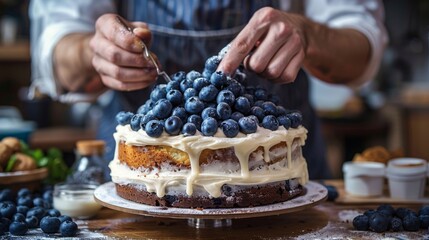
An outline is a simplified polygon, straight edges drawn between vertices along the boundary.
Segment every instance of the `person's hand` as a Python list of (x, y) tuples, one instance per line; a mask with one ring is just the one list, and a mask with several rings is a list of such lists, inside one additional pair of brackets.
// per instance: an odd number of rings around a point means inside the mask
[[(100, 74), (102, 82), (107, 86), (113, 89), (128, 91), (140, 89), (144, 88), (150, 85), (156, 80), (157, 74), (154, 65), (149, 61), (145, 59), (142, 53), (143, 51), (140, 41), (143, 41), (148, 47), (150, 45), (151, 33), (146, 24), (141, 22), (128, 22), (128, 25), (134, 27), (133, 34), (118, 22), (115, 14), (105, 14), (98, 18), (96, 25), (96, 31), (90, 42), (90, 46), (94, 54), (92, 60), (92, 64), (95, 70)], [(153, 54), (154, 59), (158, 59)]]
[(229, 74), (233, 73), (238, 66), (243, 62), (246, 69), (250, 70), (268, 79), (281, 83), (286, 83), (294, 81), (306, 55), (307, 42), (304, 32), (304, 24), (303, 17), (295, 14), (286, 13), (269, 7), (260, 9), (256, 12), (244, 28), (232, 42), (230, 48), (217, 69)]

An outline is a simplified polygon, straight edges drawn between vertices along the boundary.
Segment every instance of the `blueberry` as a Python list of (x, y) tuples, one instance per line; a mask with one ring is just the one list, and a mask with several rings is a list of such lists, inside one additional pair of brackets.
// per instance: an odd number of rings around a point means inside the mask
[[(17, 196), (18, 198), (23, 197), (31, 197), (31, 191), (27, 188), (23, 188), (19, 190), (17, 194)], [(118, 114), (121, 113), (120, 111)], [(124, 113), (126, 112), (121, 112)]]
[(153, 89), (150, 95), (150, 99), (154, 102), (156, 102), (161, 99), (165, 98), (167, 93), (166, 88), (166, 84), (159, 84)]
[(277, 116), (277, 106), (273, 103), (269, 101), (267, 101), (262, 104), (262, 109), (264, 110), (264, 114), (267, 115), (272, 115)]
[(245, 114), (249, 113), (251, 108), (249, 100), (245, 97), (239, 96), (241, 97), (236, 98), (234, 106), (235, 110), (239, 111), (244, 114)]
[(263, 118), (262, 125), (264, 128), (269, 129), (273, 131), (277, 130), (279, 126), (279, 124), (276, 117), (273, 115), (268, 115)]
[(218, 66), (221, 61), (221, 57), (220, 59), (217, 55), (215, 56), (213, 56), (207, 59), (205, 63), (205, 70), (212, 73), (215, 72)]
[(179, 117), (175, 116), (171, 116), (165, 121), (164, 125), (165, 131), (170, 135), (177, 135), (179, 134), (183, 124), (182, 121)]
[(182, 134), (186, 136), (190, 136), (195, 135), (197, 129), (194, 123), (189, 123), (189, 122), (185, 124), (182, 129)]
[(11, 219), (13, 216), (17, 211), (16, 206), (12, 203), (7, 202), (3, 202), (0, 207), (0, 213), (3, 217)]
[(255, 115), (249, 115), (246, 117), (248, 117), (254, 120), (258, 126), (259, 124), (260, 126), (260, 123), (258, 119)]
[(165, 195), (164, 198), (167, 203), (168, 203), (171, 207), (173, 203), (177, 201), (177, 197), (174, 195)]
[[(130, 112), (120, 111), (116, 116), (116, 120), (118, 124), (123, 125), (123, 126), (129, 124), (131, 119), (133, 115), (134, 114)], [(27, 194), (29, 195), (22, 195), (22, 196), (18, 193), (18, 197), (19, 197), (29, 196), (30, 193)]]
[(186, 79), (193, 81), (196, 79), (201, 77), (202, 76), (201, 73), (198, 72), (194, 70), (191, 71), (186, 74)]
[(169, 100), (172, 104), (172, 105), (176, 106), (181, 104), (183, 99), (183, 97), (182, 93), (178, 90), (170, 90), (167, 94), (167, 100)]
[(239, 132), (239, 127), (238, 123), (234, 120), (230, 119), (227, 119), (221, 123), (221, 126), (222, 130), (226, 137), (232, 138), (236, 136)]
[(43, 193), (42, 198), (47, 202), (52, 203), (53, 201), (53, 191), (51, 190), (47, 190)]
[(420, 228), (427, 229), (429, 226), (429, 215), (421, 215), (419, 216), (420, 222)]
[(262, 104), (265, 102), (261, 100), (258, 100), (254, 102), (253, 106), (257, 106), (262, 108)]
[(188, 79), (185, 79), (181, 81), (180, 84), (180, 89), (183, 93), (184, 92), (189, 88), (192, 88), (193, 86), (193, 81)]
[(201, 131), (203, 135), (208, 136), (213, 136), (217, 131), (218, 126), (217, 123), (216, 119), (209, 117), (204, 120), (201, 125)]
[(167, 83), (166, 87), (166, 91), (168, 92), (172, 90), (180, 90), (180, 81), (171, 81)]
[(213, 73), (210, 78), (210, 82), (219, 89), (223, 87), (223, 86), (227, 84), (227, 78), (225, 74), (221, 71), (217, 71)]
[(261, 100), (265, 101), (268, 100), (268, 94), (266, 90), (262, 88), (259, 88), (255, 89), (254, 95), (257, 100)]
[(377, 209), (378, 212), (381, 212), (391, 217), (393, 217), (395, 213), (395, 209), (389, 204), (384, 204), (380, 205)]
[(78, 227), (76, 223), (72, 221), (67, 220), (67, 221), (62, 222), (60, 226), (60, 232), (62, 237), (71, 237), (76, 235), (78, 230)]
[(218, 94), (218, 89), (213, 85), (210, 85), (203, 87), (199, 93), (199, 98), (204, 101), (209, 102), (214, 100)]
[(186, 78), (186, 73), (184, 71), (180, 71), (178, 72), (177, 72), (170, 77), (172, 81), (176, 81), (179, 82)]
[(28, 197), (22, 197), (18, 198), (17, 203), (18, 206), (25, 206), (30, 208), (33, 207), (33, 202), (30, 196), (26, 196)]
[(198, 130), (202, 129), (201, 128), (201, 126), (203, 119), (201, 117), (201, 116), (193, 114), (188, 117), (187, 122), (192, 123), (195, 125)]
[(138, 131), (141, 127), (141, 125), (144, 115), (140, 114), (136, 114), (131, 118), (130, 125), (131, 129), (134, 131)]
[(190, 113), (192, 114), (196, 114), (201, 113), (204, 108), (204, 103), (197, 97), (192, 97), (187, 100), (186, 99), (185, 106), (185, 110)]
[(237, 69), (237, 70), (234, 76), (234, 79), (240, 83), (244, 83), (246, 78), (246, 74), (242, 72)]
[(160, 137), (164, 129), (163, 125), (162, 124), (159, 120), (152, 120), (148, 122), (145, 127), (145, 130), (148, 136), (155, 138)]
[(197, 96), (198, 96), (198, 93), (196, 89), (192, 88), (187, 88), (189, 89), (186, 89), (183, 95), (185, 100), (185, 101), (192, 97)]
[(136, 113), (137, 114), (142, 114), (144, 115), (148, 113), (153, 107), (155, 103), (150, 99), (148, 99), (145, 104), (141, 105), (138, 109)]
[(179, 117), (182, 121), (183, 123), (187, 121), (188, 116), (185, 109), (182, 107), (175, 107), (173, 110), (171, 115), (174, 116), (175, 116)]
[(26, 234), (28, 230), (28, 228), (25, 222), (12, 222), (9, 227), (9, 230), (10, 234), (15, 235), (22, 236)]
[(61, 213), (56, 209), (49, 209), (47, 213), (49, 216), (53, 217), (57, 217), (61, 216)]
[(55, 233), (59, 231), (60, 224), (61, 224), (60, 220), (56, 217), (46, 216), (47, 217), (43, 217), (40, 222), (40, 227), (44, 233), (49, 233), (47, 234)]
[(209, 117), (215, 118), (216, 120), (217, 116), (217, 113), (216, 108), (212, 107), (208, 107), (206, 108), (202, 111), (201, 116), (203, 120)]
[(405, 208), (399, 207), (401, 208), (397, 208), (395, 212), (395, 215), (401, 219), (403, 219), (406, 215), (411, 214), (413, 214), (417, 216), (417, 214), (411, 210), (407, 208)]
[(420, 215), (429, 215), (429, 205), (426, 205), (421, 208), (420, 209), (418, 213)]
[(140, 127), (144, 129), (147, 123), (152, 120), (159, 120), (151, 113), (153, 112), (150, 112), (145, 115), (143, 117), (140, 121)]
[(46, 206), (45, 201), (41, 198), (34, 198), (33, 200), (33, 204), (35, 207), (39, 207), (46, 208)]
[(278, 103), (279, 105), (280, 99), (277, 95), (273, 95), (271, 93), (268, 97), (268, 100), (272, 102), (277, 105)]
[(246, 134), (255, 133), (257, 129), (257, 122), (253, 119), (249, 117), (244, 117), (240, 119), (239, 119), (238, 123), (240, 128), (240, 131)]
[(28, 213), (29, 207), (25, 206), (24, 206), (17, 206), (17, 212), (22, 214), (26, 215), (27, 211)]
[(20, 213), (15, 213), (13, 216), (12, 221), (17, 222), (24, 222), (26, 217), (22, 214)]
[(57, 218), (59, 219), (61, 223), (67, 220), (72, 221), (72, 218), (66, 215), (62, 215)]
[(234, 121), (238, 122), (240, 118), (244, 117), (244, 115), (240, 112), (233, 112), (231, 115), (231, 119), (236, 120)]
[(37, 228), (39, 224), (39, 220), (34, 216), (30, 216), (30, 217), (25, 218), (25, 221), (29, 229), (30, 228)]
[(221, 90), (218, 94), (216, 100), (216, 101), (218, 104), (222, 102), (224, 102), (231, 106), (233, 106), (233, 105), (235, 101), (235, 97), (233, 93), (229, 90)]
[(243, 94), (245, 90), (240, 83), (233, 79), (229, 78), (227, 78), (227, 84), (225, 88), (224, 89), (231, 91), (235, 97), (237, 97)]
[(276, 112), (277, 110), (277, 115), (279, 116), (284, 115), (288, 114), (287, 113), (286, 109), (282, 106), (277, 105), (276, 109), (277, 108)]
[(264, 120), (265, 115), (264, 110), (260, 107), (256, 106), (252, 106), (254, 107), (251, 107), (250, 112), (251, 114), (256, 116), (258, 119), (258, 121), (262, 122), (263, 118)]
[(363, 231), (367, 231), (369, 227), (369, 220), (367, 216), (365, 215), (357, 215), (353, 220), (353, 225), (356, 230)]
[(221, 190), (222, 188), (222, 193), (226, 196), (232, 196), (232, 188), (229, 186), (225, 184), (223, 184)]
[(298, 126), (302, 124), (302, 117), (301, 113), (297, 112), (290, 112), (292, 113), (288, 113), (286, 116), (290, 119), (291, 123), (291, 127), (294, 128), (300, 127)]
[(14, 197), (12, 191), (9, 189), (2, 189), (4, 190), (0, 191), (0, 202), (9, 201), (13, 201), (14, 199)]
[(289, 129), (291, 126), (291, 122), (289, 118), (288, 117), (284, 115), (281, 115), (277, 117), (277, 121), (279, 122), (279, 126), (283, 126), (285, 129)]
[(339, 194), (336, 188), (337, 187), (335, 187), (331, 185), (325, 185), (326, 189), (327, 187), (328, 193), (328, 199), (326, 200), (330, 201), (334, 201), (338, 198)]
[(211, 79), (210, 78), (213, 72), (209, 70), (205, 69), (204, 70), (202, 74), (203, 77), (207, 79)]
[(403, 218), (402, 225), (403, 223), (403, 228), (407, 231), (418, 231), (420, 227), (420, 219), (416, 215), (409, 213)]
[(379, 233), (387, 231), (389, 227), (390, 222), (390, 218), (384, 214), (382, 214), (377, 212), (370, 216), (369, 218), (369, 226), (374, 232), (378, 232)]
[(251, 95), (254, 95), (255, 93), (256, 88), (253, 86), (246, 86), (245, 88), (245, 92)]
[(210, 85), (210, 81), (207, 78), (201, 77), (197, 78), (196, 78), (193, 83), (193, 88), (198, 92), (204, 87)]
[(172, 108), (172, 106), (171, 102), (166, 99), (160, 99), (155, 105), (152, 110), (155, 117), (160, 118), (158, 119), (163, 119), (169, 116), (171, 112)]
[(229, 119), (231, 115), (232, 111), (231, 112), (231, 107), (226, 103), (224, 102), (220, 102), (222, 103), (219, 103), (216, 109), (216, 112), (219, 118), (219, 119), (224, 120)]
[(39, 220), (45, 216), (46, 212), (44, 208), (39, 207), (35, 207), (30, 209), (29, 209), (27, 213), (26, 217), (34, 216), (39, 219)]
[(402, 220), (400, 218), (394, 217), (393, 217), (390, 222), (390, 226), (391, 230), (396, 232), (401, 231), (403, 231), (403, 227)]
[(242, 97), (246, 97), (249, 101), (250, 105), (253, 106), (255, 102), (254, 99), (255, 98), (251, 95), (246, 93), (242, 95), (244, 96)]

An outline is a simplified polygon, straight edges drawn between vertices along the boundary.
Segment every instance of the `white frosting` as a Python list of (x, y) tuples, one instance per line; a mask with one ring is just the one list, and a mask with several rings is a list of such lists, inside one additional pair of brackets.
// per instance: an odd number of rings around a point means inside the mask
[[(307, 131), (304, 127), (286, 130), (283, 126), (276, 131), (260, 128), (253, 134), (240, 134), (234, 138), (227, 138), (219, 131), (214, 137), (204, 136), (199, 133), (193, 136), (171, 136), (164, 134), (158, 138), (149, 137), (143, 130), (135, 131), (131, 130), (130, 125), (116, 127), (117, 132), (113, 135), (116, 141), (115, 158), (109, 165), (113, 182), (120, 184), (135, 184), (144, 185), (147, 191), (156, 193), (158, 197), (164, 196), (167, 191), (178, 191), (182, 188), (186, 188), (186, 194), (190, 195), (194, 194), (194, 188), (203, 189), (213, 197), (219, 197), (221, 193), (221, 187), (225, 184), (246, 186), (271, 183), (296, 178), (304, 185), (308, 180), (307, 164), (301, 153), (301, 147), (305, 142)], [(166, 164), (158, 169), (132, 169), (118, 160), (118, 146), (121, 141), (133, 146), (162, 145), (173, 147), (185, 152), (189, 155), (191, 169), (173, 170)], [(205, 149), (220, 149), (232, 147), (239, 161), (239, 166), (233, 162), (221, 162), (219, 167), (214, 167), (215, 163), (211, 161), (210, 166), (200, 166), (199, 161), (200, 153)], [(270, 162), (271, 157), (278, 156), (282, 151), (271, 151), (268, 149), (281, 142), (287, 142), (286, 158), (268, 165), (264, 164), (257, 165), (258, 161)], [(262, 145), (265, 153), (258, 156), (253, 156), (259, 152), (253, 153), (251, 164), (249, 167), (249, 155)]]

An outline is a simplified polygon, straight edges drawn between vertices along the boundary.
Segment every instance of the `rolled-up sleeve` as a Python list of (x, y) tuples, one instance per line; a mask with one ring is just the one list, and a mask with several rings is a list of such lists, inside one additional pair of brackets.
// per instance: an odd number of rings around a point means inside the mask
[(388, 41), (388, 38), (384, 24), (384, 10), (382, 0), (307, 0), (305, 11), (306, 16), (317, 22), (323, 23), (333, 28), (349, 28), (357, 30), (366, 36), (371, 46), (371, 57), (366, 69), (361, 75), (350, 84), (353, 86), (357, 86), (369, 80), (373, 79), (377, 72), (380, 64), (385, 47)]
[(63, 89), (56, 83), (53, 65), (54, 65), (53, 56), (54, 50), (58, 42), (65, 36), (72, 33), (78, 33), (93, 32), (95, 27), (95, 22), (98, 17), (105, 13), (114, 12), (115, 8), (111, 0), (99, 0), (95, 1), (85, 0), (64, 0), (60, 1), (54, 0), (33, 0), (30, 4), (29, 13), (31, 24), (31, 48), (32, 70), (32, 88), (37, 88), (40, 93), (48, 95), (54, 99), (58, 99), (63, 93)]

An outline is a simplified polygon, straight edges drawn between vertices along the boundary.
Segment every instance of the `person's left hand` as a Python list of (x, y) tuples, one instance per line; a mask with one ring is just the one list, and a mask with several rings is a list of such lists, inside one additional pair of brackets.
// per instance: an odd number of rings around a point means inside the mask
[(293, 82), (296, 78), (297, 74), (303, 63), (306, 54), (307, 42), (305, 34), (303, 17), (299, 15), (287, 13), (268, 7), (260, 9), (256, 12), (244, 28), (232, 42), (230, 48), (217, 69), (229, 74), (233, 73), (242, 61), (246, 69), (250, 70), (266, 78), (276, 82), (283, 83)]

